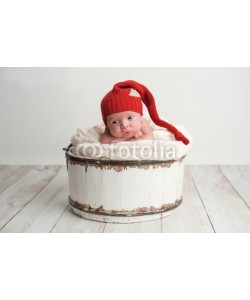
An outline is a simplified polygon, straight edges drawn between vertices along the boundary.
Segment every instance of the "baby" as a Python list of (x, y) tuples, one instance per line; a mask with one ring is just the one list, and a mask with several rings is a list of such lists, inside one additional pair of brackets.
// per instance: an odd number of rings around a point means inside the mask
[(143, 118), (139, 113), (132, 111), (123, 111), (125, 112), (120, 112), (112, 114), (107, 116), (106, 121), (106, 128), (105, 132), (101, 135), (100, 142), (104, 144), (108, 144), (115, 143), (123, 141), (142, 140), (153, 140), (154, 138), (153, 133), (148, 121)]
[(176, 140), (181, 141), (185, 144), (189, 144), (189, 140), (172, 125), (160, 119), (156, 107), (154, 97), (146, 87), (132, 80), (128, 80), (126, 81), (115, 84), (112, 90), (106, 94), (101, 103), (101, 109), (103, 120), (106, 126), (106, 131), (100, 136), (100, 143), (107, 144), (115, 143), (123, 141), (146, 140), (153, 140), (154, 138), (153, 133), (148, 121), (142, 117), (143, 113), (142, 102), (146, 105), (151, 118), (154, 123), (159, 126), (167, 129), (174, 134)]

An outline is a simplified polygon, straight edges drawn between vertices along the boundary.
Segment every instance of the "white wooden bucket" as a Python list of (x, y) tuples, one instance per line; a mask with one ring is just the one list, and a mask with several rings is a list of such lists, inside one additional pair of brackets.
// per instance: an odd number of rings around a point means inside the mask
[(184, 172), (184, 157), (177, 160), (167, 161), (123, 161), (88, 159), (73, 155), (69, 149), (67, 149), (66, 156), (70, 191), (69, 202), (74, 212), (78, 215), (84, 218), (103, 222), (118, 223), (129, 223), (146, 221), (158, 219), (166, 216), (175, 211), (182, 201), (182, 192)]

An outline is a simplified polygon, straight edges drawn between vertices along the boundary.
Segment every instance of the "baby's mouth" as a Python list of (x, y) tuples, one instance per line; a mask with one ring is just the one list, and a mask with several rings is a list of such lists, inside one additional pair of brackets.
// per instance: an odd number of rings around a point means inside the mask
[(123, 135), (127, 136), (129, 133), (129, 131), (125, 130), (127, 131), (123, 131)]

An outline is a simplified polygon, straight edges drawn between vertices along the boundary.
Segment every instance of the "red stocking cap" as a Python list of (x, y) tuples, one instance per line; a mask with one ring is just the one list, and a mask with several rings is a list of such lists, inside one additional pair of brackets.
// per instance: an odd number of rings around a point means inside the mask
[[(142, 108), (141, 99), (147, 108), (150, 116), (152, 120), (155, 124), (168, 130), (173, 133), (177, 141), (182, 141), (185, 145), (189, 144), (189, 140), (180, 132), (172, 125), (160, 119), (156, 107), (154, 98), (150, 91), (146, 87), (141, 84), (131, 80), (127, 80), (127, 81), (116, 83), (113, 88), (103, 99), (101, 103), (101, 107), (103, 119), (106, 125), (106, 117), (111, 114), (124, 111), (134, 111), (140, 113), (142, 116)], [(131, 88), (135, 90), (139, 93), (140, 97), (131, 95)]]

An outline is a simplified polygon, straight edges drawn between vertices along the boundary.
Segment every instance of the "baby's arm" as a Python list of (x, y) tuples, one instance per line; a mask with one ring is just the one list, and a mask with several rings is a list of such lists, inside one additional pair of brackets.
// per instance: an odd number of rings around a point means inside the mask
[(101, 134), (100, 141), (100, 143), (105, 144), (110, 144), (119, 142), (123, 141), (128, 140), (133, 136), (131, 134), (123, 138), (121, 137), (115, 137), (111, 135), (108, 131), (105, 131), (105, 132)]

